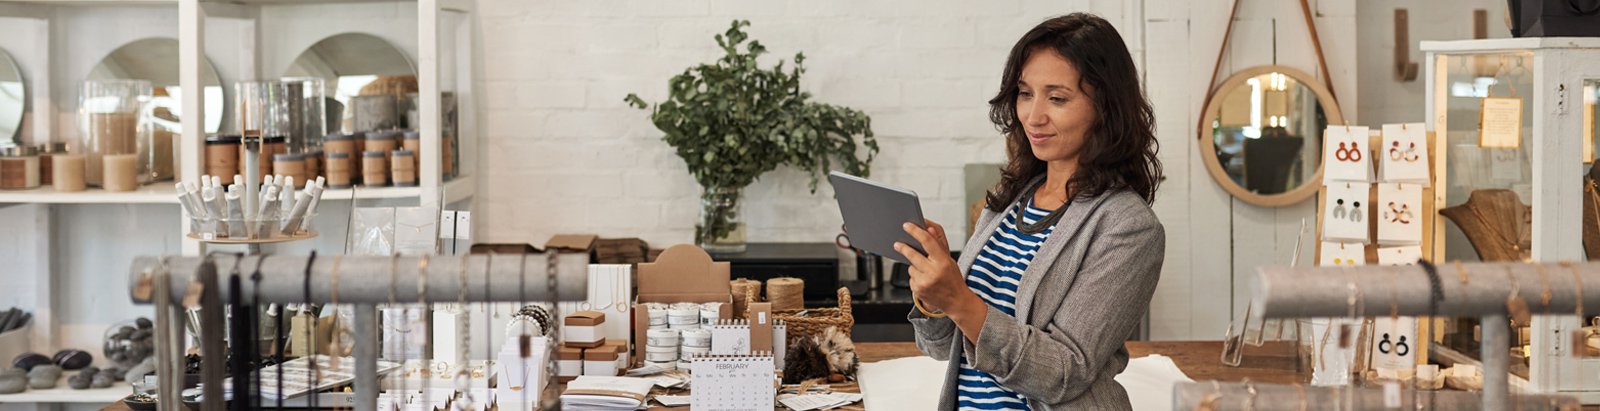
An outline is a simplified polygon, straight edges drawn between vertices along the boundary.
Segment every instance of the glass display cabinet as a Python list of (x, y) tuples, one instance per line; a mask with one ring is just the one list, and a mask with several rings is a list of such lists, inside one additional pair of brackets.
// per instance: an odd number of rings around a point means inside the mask
[[(1600, 87), (1600, 38), (1517, 38), (1431, 42), (1420, 43), (1426, 55), (1426, 114), (1438, 141), (1435, 198), (1439, 213), (1433, 232), (1433, 248), (1427, 251), (1433, 261), (1576, 261), (1586, 259), (1584, 231), (1592, 231), (1600, 248), (1600, 221), (1583, 213), (1594, 214), (1593, 191), (1586, 191), (1588, 169), (1594, 163), (1596, 89)], [(1535, 316), (1530, 324), (1514, 324), (1511, 371), (1513, 387), (1539, 392), (1577, 395), (1587, 404), (1600, 403), (1600, 348), (1566, 337), (1581, 326), (1578, 315)], [(1476, 320), (1438, 319), (1433, 341), (1441, 348), (1434, 359), (1480, 358)], [(1586, 350), (1589, 355), (1574, 356), (1573, 350)]]

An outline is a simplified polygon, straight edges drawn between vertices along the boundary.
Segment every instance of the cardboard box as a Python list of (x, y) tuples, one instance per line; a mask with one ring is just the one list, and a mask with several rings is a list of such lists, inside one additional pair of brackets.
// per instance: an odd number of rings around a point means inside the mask
[(600, 347), (583, 350), (583, 375), (590, 376), (619, 376), (627, 366), (622, 362), (621, 347), (614, 345), (604, 345)]
[(605, 322), (605, 314), (597, 311), (579, 311), (565, 317), (563, 321), (562, 333), (564, 344), (575, 347), (591, 348), (601, 346), (605, 340), (602, 334), (601, 327)]
[(629, 366), (631, 357), (627, 341), (619, 340), (607, 339), (602, 347), (613, 347), (620, 357), (619, 362), (621, 369), (625, 371)]
[(558, 348), (556, 353), (557, 357), (558, 367), (557, 376), (563, 383), (581, 375), (584, 368), (583, 360), (584, 348), (570, 347), (563, 346)]
[(597, 262), (594, 247), (595, 242), (598, 240), (598, 236), (593, 234), (557, 234), (548, 239), (543, 247), (547, 250), (556, 250), (564, 252), (581, 252), (589, 254), (589, 262), (593, 263)]
[[(718, 319), (732, 319), (732, 297), (730, 287), (730, 264), (726, 262), (716, 262), (702, 249), (693, 245), (681, 244), (670, 247), (664, 251), (651, 263), (638, 264), (637, 277), (638, 292), (633, 310), (634, 341), (638, 341), (646, 335), (649, 322), (648, 310), (644, 303), (670, 303), (689, 302), (694, 303), (721, 302)], [(635, 344), (632, 358), (635, 362), (644, 360), (645, 344)]]

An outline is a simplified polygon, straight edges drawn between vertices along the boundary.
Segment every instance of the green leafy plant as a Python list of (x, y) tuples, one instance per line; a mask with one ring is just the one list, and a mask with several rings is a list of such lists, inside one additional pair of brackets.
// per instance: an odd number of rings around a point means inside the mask
[[(810, 101), (811, 94), (801, 89), (800, 80), (804, 71), (804, 53), (795, 54), (792, 67), (787, 69), (782, 59), (769, 69), (761, 68), (757, 59), (768, 50), (742, 30), (751, 23), (736, 19), (724, 33), (713, 36), (725, 54), (713, 63), (695, 65), (669, 79), (669, 98), (652, 106), (633, 93), (624, 98), (634, 108), (649, 109), (651, 122), (664, 133), (662, 139), (674, 148), (707, 195), (720, 190), (741, 190), (767, 172), (785, 164), (806, 171), (810, 177), (810, 190), (814, 193), (821, 178), (836, 163), (844, 172), (865, 177), (879, 149), (870, 126), (870, 117), (855, 109)], [(726, 218), (709, 217), (697, 227), (696, 240), (721, 238), (734, 228)], [(865, 158), (859, 158), (857, 136), (861, 136), (860, 146), (865, 148)]]

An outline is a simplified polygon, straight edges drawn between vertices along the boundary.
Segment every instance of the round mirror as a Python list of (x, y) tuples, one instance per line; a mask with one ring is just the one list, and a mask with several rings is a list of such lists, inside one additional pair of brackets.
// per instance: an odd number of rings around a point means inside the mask
[(1203, 114), (1199, 133), (1201, 156), (1213, 178), (1230, 194), (1248, 203), (1265, 206), (1284, 206), (1304, 200), (1318, 191), (1322, 175), (1321, 153), (1323, 133), (1328, 124), (1344, 123), (1341, 112), (1326, 87), (1306, 73), (1284, 66), (1261, 66), (1246, 69), (1228, 78), (1215, 90)]
[[(338, 128), (330, 125), (329, 130), (341, 129), (345, 132), (362, 131), (379, 128), (354, 124), (357, 110), (351, 103), (358, 96), (405, 94), (416, 91), (415, 69), (410, 59), (401, 50), (382, 38), (362, 33), (344, 33), (322, 39), (300, 54), (283, 74), (287, 77), (309, 77), (322, 78), (328, 90), (324, 93), (338, 103), (327, 103), (330, 122), (339, 118)], [(391, 100), (385, 109), (391, 119), (404, 112), (404, 107), (396, 108)]]
[[(89, 80), (149, 80), (153, 87), (152, 105), (154, 114), (152, 122), (159, 131), (180, 133), (182, 111), (179, 78), (179, 41), (171, 38), (147, 38), (128, 43), (111, 52), (92, 69), (89, 75)], [(206, 133), (217, 133), (225, 115), (227, 100), (215, 69), (208, 60), (203, 67), (202, 79), (205, 108), (203, 126)]]
[(20, 69), (10, 55), (0, 48), (0, 147), (15, 145), (21, 145), (20, 131), (22, 119), (26, 108), (26, 93)]

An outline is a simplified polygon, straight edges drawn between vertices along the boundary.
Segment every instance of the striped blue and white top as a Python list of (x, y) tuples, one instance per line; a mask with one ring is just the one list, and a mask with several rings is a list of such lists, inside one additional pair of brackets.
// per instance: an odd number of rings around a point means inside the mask
[[(1026, 234), (1017, 229), (1017, 207), (1010, 207), (1002, 218), (1000, 226), (979, 251), (966, 277), (966, 283), (971, 290), (991, 306), (1008, 315), (1015, 315), (1016, 294), (1023, 274), (1040, 247), (1053, 230), (1053, 226), (1038, 234)], [(1029, 410), (1024, 397), (1000, 385), (990, 374), (974, 369), (963, 354), (958, 377), (958, 408), (962, 410)], [(1034, 207), (1030, 202), (1021, 221), (1031, 224), (1046, 217), (1050, 211)]]

